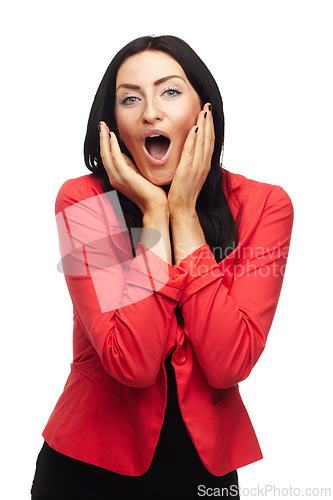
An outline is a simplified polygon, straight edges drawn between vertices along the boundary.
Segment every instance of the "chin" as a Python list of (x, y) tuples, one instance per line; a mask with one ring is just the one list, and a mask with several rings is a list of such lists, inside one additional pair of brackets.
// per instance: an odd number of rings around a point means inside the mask
[(156, 179), (152, 177), (148, 178), (149, 181), (153, 184), (157, 186), (163, 186), (170, 185), (173, 179), (173, 175), (171, 176), (167, 176)]
[(159, 186), (170, 185), (173, 179), (175, 173), (174, 171), (170, 171), (164, 173), (160, 172), (160, 175), (157, 175), (153, 172), (149, 172), (145, 177), (153, 184), (157, 186)]

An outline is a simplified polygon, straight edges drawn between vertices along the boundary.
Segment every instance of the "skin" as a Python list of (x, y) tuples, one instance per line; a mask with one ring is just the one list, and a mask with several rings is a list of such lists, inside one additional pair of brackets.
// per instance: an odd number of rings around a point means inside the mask
[[(199, 97), (187, 79), (182, 67), (169, 55), (159, 51), (146, 51), (130, 57), (124, 61), (118, 72), (115, 112), (118, 129), (122, 140), (134, 158), (135, 165), (122, 153), (115, 135), (104, 122), (100, 122), (100, 148), (102, 161), (110, 180), (111, 185), (128, 197), (139, 207), (143, 215), (143, 229), (140, 241), (150, 249), (149, 232), (144, 228), (151, 228), (160, 232), (162, 239), (151, 249), (167, 263), (172, 265), (172, 256), (170, 238), (172, 238), (175, 265), (196, 249), (207, 244), (196, 211), (196, 201), (210, 169), (215, 140), (212, 114), (207, 103), (201, 108)], [(155, 128), (166, 132), (171, 139), (170, 151), (166, 162), (161, 166), (152, 164), (144, 153), (140, 136), (145, 130)], [(171, 75), (178, 75), (158, 85), (155, 82)], [(122, 86), (128, 84), (139, 86), (139, 90)], [(181, 89), (181, 95), (169, 89), (171, 87)], [(161, 187), (170, 183), (169, 194)]]
[[(188, 80), (181, 66), (170, 55), (157, 51), (146, 51), (126, 59), (118, 71), (116, 82), (115, 116), (121, 140), (126, 144), (143, 176), (155, 185), (167, 185), (171, 183), (180, 160), (183, 146), (190, 128), (195, 125), (201, 108), (200, 99)], [(155, 128), (161, 130), (171, 141), (170, 150), (165, 164), (157, 166), (152, 163), (145, 153), (140, 136), (143, 132)], [(134, 82), (140, 89), (127, 88), (127, 84), (133, 85)], [(168, 80), (161, 80), (161, 75)]]

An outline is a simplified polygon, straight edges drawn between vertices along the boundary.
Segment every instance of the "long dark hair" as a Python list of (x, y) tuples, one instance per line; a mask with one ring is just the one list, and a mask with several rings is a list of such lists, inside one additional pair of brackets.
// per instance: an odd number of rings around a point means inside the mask
[[(115, 101), (116, 79), (118, 71), (122, 63), (129, 57), (147, 50), (162, 51), (172, 56), (182, 67), (189, 81), (199, 96), (202, 104), (210, 102), (212, 106), (215, 134), (215, 146), (212, 158), (210, 171), (198, 197), (196, 208), (200, 222), (207, 242), (218, 262), (234, 249), (238, 243), (238, 229), (240, 217), (240, 209), (235, 222), (228, 203), (230, 189), (227, 174), (220, 163), (224, 142), (224, 118), (222, 98), (216, 82), (206, 65), (186, 42), (175, 36), (145, 36), (133, 40), (121, 49), (112, 60), (105, 73), (95, 96), (90, 113), (84, 145), (84, 157), (87, 168), (92, 172), (92, 176), (99, 178), (105, 193), (114, 189), (111, 185), (100, 156), (99, 143), (98, 123), (103, 120), (116, 135), (119, 142), (119, 134), (115, 118)], [(122, 193), (118, 192), (119, 201), (128, 227), (142, 227), (142, 214), (139, 208)], [(134, 162), (130, 153), (122, 142), (120, 142), (121, 150)], [(222, 177), (224, 177), (225, 187), (223, 187)], [(233, 202), (237, 202), (233, 196)]]

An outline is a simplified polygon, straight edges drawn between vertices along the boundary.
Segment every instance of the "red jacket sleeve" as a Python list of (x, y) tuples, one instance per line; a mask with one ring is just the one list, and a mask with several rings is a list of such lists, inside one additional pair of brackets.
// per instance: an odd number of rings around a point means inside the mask
[(84, 199), (73, 179), (63, 185), (58, 194), (55, 208), (63, 270), (76, 315), (83, 329), (100, 357), (103, 366), (110, 375), (122, 383), (135, 387), (145, 387), (154, 383), (164, 357), (170, 326), (170, 319), (180, 298), (185, 271), (173, 268), (139, 242), (135, 258), (132, 255), (130, 238), (124, 221), (121, 216), (121, 211), (116, 192), (98, 194)]
[(187, 274), (187, 281), (180, 300), (185, 324), (185, 332), (192, 345), (198, 360), (207, 377), (209, 384), (217, 388), (229, 388), (247, 377), (263, 351), (277, 305), (281, 289), (289, 246), (293, 220), (293, 208), (289, 196), (280, 186), (273, 186), (267, 198), (260, 216), (251, 218), (247, 213), (248, 222), (238, 246), (234, 251), (218, 264), (208, 246), (201, 247), (178, 264)]

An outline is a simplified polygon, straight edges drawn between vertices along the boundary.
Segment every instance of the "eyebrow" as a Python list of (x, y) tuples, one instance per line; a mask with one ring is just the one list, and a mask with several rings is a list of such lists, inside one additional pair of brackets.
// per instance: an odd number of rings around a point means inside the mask
[[(154, 86), (157, 86), (169, 80), (169, 79), (178, 78), (184, 81), (185, 83), (185, 79), (179, 75), (169, 75), (159, 79), (154, 82)], [(121, 88), (125, 88), (135, 90), (139, 90), (142, 88), (139, 86), (134, 84), (124, 83), (125, 84), (121, 84), (117, 87), (116, 91)]]

